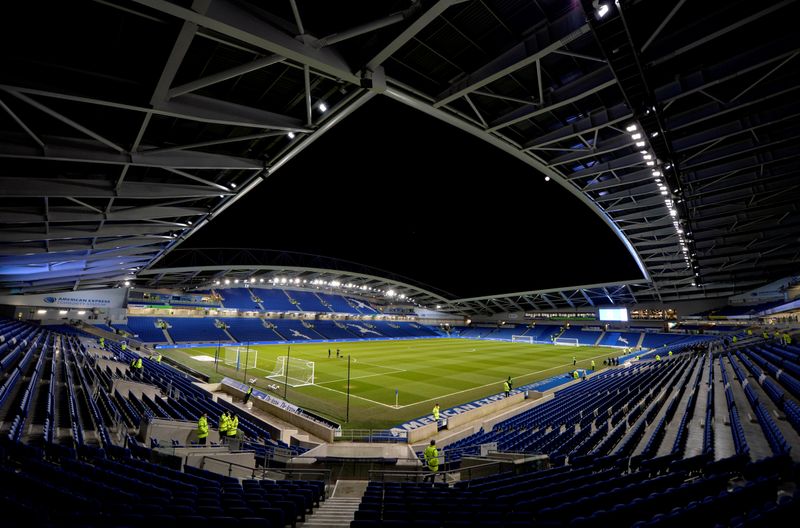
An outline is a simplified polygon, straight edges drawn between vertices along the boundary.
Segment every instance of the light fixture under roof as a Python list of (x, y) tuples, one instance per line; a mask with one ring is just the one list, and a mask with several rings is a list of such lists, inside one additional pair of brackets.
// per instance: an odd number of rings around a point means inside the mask
[(292, 132), (290, 132), (287, 134), (290, 139), (294, 139), (295, 138), (295, 134)]

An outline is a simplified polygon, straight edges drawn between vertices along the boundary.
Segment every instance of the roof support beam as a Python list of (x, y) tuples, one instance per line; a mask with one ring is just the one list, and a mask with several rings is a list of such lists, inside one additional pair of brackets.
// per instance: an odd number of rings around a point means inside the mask
[(133, 0), (137, 3), (211, 30), (226, 37), (287, 58), (354, 84), (359, 84), (359, 78), (352, 73), (352, 69), (343, 58), (330, 48), (316, 48), (298, 41), (294, 35), (289, 35), (231, 2), (224, 0), (214, 0), (205, 14), (201, 14), (164, 0)]
[(582, 13), (578, 10), (572, 10), (566, 17), (575, 18), (570, 25), (577, 28), (559, 39), (551, 40), (549, 33), (551, 25), (546, 27), (470, 74), (440, 94), (434, 104), (435, 108), (445, 105), (475, 90), (483, 87), (518, 70), (534, 64), (542, 58), (572, 42), (590, 31), (589, 25), (582, 22)]
[(221, 82), (247, 74), (284, 61), (285, 57), (273, 54), (268, 56), (259, 58), (254, 61), (227, 69), (195, 80), (170, 89), (167, 95), (168, 98), (173, 98)]
[(404, 30), (388, 44), (370, 59), (366, 61), (366, 69), (370, 71), (375, 71), (378, 67), (429, 24), (451, 6), (462, 2), (466, 0), (439, 0), (426, 11), (419, 16)]

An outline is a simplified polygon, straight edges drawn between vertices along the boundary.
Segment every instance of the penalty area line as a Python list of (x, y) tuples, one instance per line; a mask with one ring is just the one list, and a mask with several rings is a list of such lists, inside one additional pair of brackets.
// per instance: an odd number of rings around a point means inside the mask
[[(480, 389), (494, 385), (499, 385), (503, 382), (494, 382), (483, 385), (474, 387), (424, 400), (413, 403), (412, 404), (402, 405), (396, 408), (400, 409), (434, 401), (466, 392)], [(538, 371), (535, 371), (519, 375), (512, 378), (512, 380), (556, 369), (562, 369), (571, 366), (571, 362), (563, 365), (559, 365)], [(608, 353), (583, 359), (580, 361), (589, 361), (601, 358), (608, 357)]]
[[(368, 402), (386, 407), (392, 409), (396, 409), (395, 405), (390, 405), (379, 402), (366, 398), (350, 393), (350, 397), (360, 399)], [(334, 389), (316, 384), (312, 385), (323, 389), (339, 393), (346, 396), (348, 393)]]

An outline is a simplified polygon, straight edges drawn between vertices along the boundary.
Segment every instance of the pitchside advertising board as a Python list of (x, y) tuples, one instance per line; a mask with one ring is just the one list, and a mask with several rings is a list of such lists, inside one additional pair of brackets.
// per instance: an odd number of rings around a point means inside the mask
[(16, 306), (48, 307), (59, 308), (123, 308), (125, 304), (127, 288), (113, 288), (111, 289), (85, 290), (70, 292), (29, 295), (14, 295), (0, 296), (0, 304)]

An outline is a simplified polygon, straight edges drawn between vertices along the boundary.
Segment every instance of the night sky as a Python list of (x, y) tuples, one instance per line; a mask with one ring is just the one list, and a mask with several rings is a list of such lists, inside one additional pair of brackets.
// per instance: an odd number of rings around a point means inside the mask
[(184, 243), (181, 248), (222, 247), (246, 247), (305, 252), (353, 261), (397, 273), (461, 297), (486, 295), (641, 278), (640, 272), (620, 241), (594, 213), (555, 182), (545, 182), (542, 175), (516, 159), (459, 130), (387, 98), (376, 96)]

